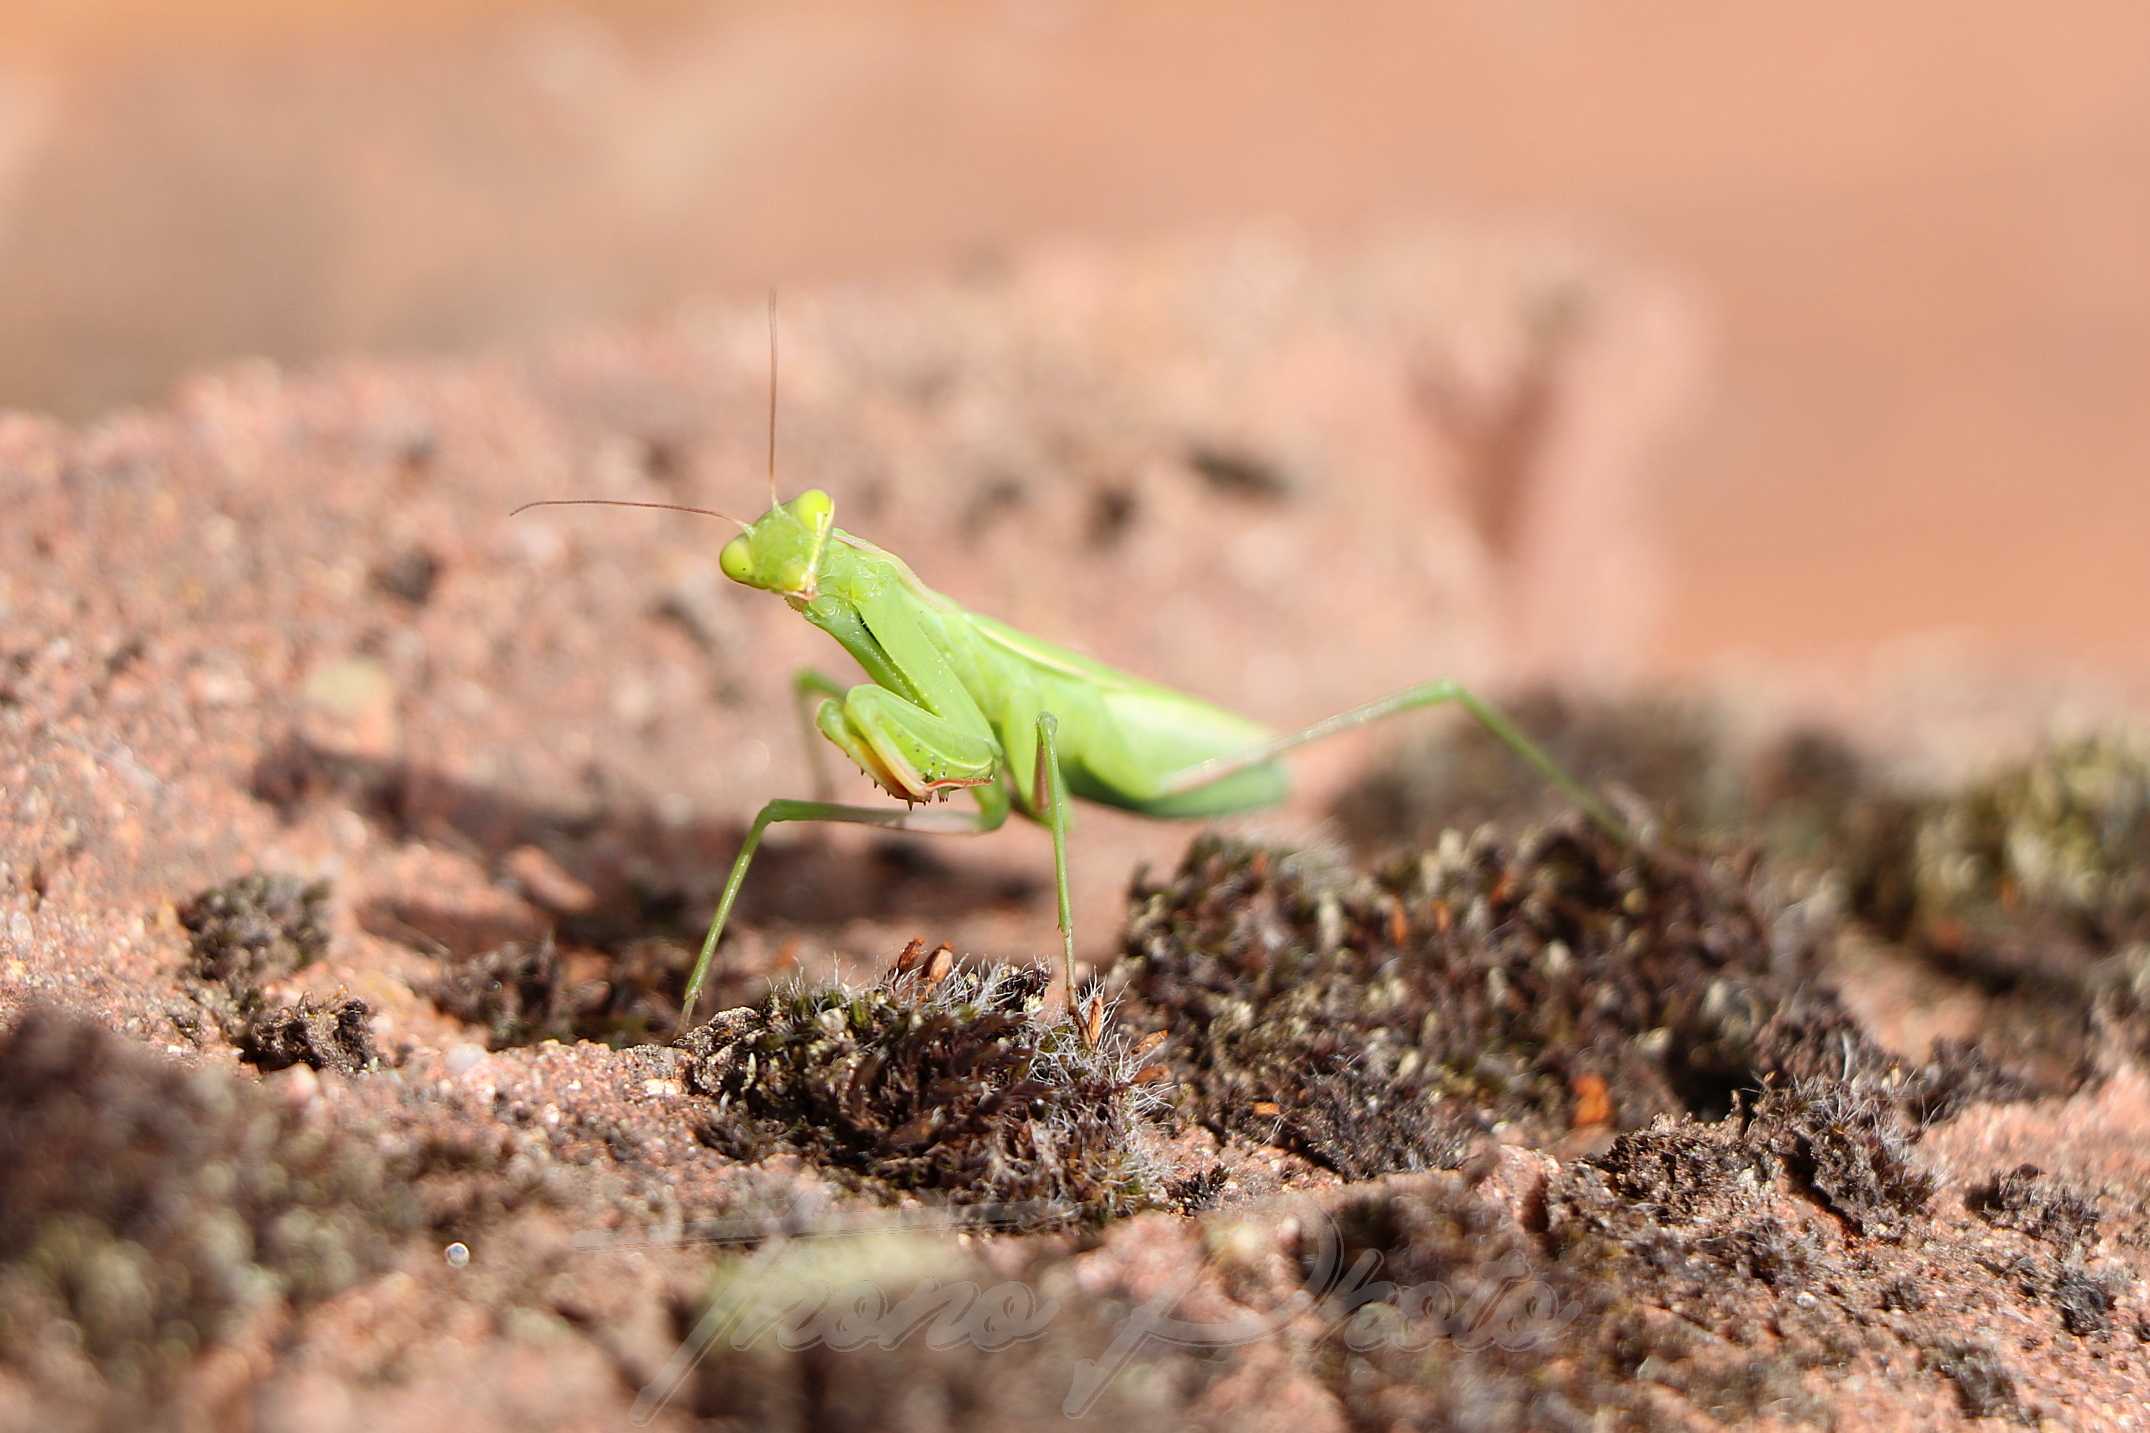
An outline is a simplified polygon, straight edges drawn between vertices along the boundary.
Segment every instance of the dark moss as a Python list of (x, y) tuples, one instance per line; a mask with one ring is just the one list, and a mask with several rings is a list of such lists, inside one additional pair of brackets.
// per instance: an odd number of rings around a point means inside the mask
[[(1738, 1407), (1807, 1416), (1819, 1407), (1798, 1378), (1805, 1369), (1842, 1367), (1873, 1347), (1874, 1326), (1842, 1301), (1846, 1290), (1871, 1285), (1873, 1266), (1849, 1259), (1837, 1243), (1811, 1230), (1784, 1205), (1786, 1184), (1807, 1193), (1863, 1234), (1896, 1238), (1916, 1227), (1933, 1185), (1909, 1159), (1897, 1114), (1886, 1101), (1853, 1101), (1845, 1091), (1805, 1085), (1769, 1093), (1751, 1114), (1709, 1123), (1671, 1117), (1617, 1138), (1605, 1153), (1556, 1173), (1545, 1195), (1547, 1238), (1563, 1269), (1592, 1272), (1607, 1287), (1749, 1354), (1729, 1363), (1713, 1358), (1694, 1368), (1677, 1349), (1651, 1348), (1651, 1356), (1673, 1365), (1662, 1377), (1705, 1408)], [(1863, 1295), (1872, 1307), (1901, 1310), (1924, 1308), (1923, 1291), (1901, 1278)]]
[(795, 986), (774, 991), (759, 1007), (726, 1013), (688, 1035), (690, 1088), (715, 1103), (703, 1138), (729, 1155), (750, 1159), (776, 1148), (792, 1149), (869, 1190), (931, 1192), (955, 1204), (1036, 1202), (1040, 1217), (1110, 1217), (1170, 1199), (1162, 1179), (1142, 1150), (1140, 1124), (1159, 1101), (1156, 1085), (1136, 1081), (1144, 1063), (1116, 1028), (1093, 1051), (1069, 1022), (1042, 1014), (1047, 968), (990, 966), (932, 978), (932, 967), (905, 970), (871, 986)]
[(1841, 857), (1854, 912), (1887, 936), (1921, 953), (1937, 967), (2007, 1001), (2004, 1039), (2074, 1063), (2076, 1081), (2088, 1074), (2099, 1023), (2132, 1029), (2137, 1046), (2150, 1049), (2150, 981), (2140, 980), (2141, 952), (2150, 948), (2150, 743), (2132, 734), (2110, 732), (2049, 745), (2023, 760), (1953, 791), (1900, 800), (1893, 820), (1868, 824)]
[(269, 1071), (304, 1063), (316, 1069), (331, 1069), (348, 1075), (373, 1069), (379, 1061), (371, 1030), (369, 1006), (352, 997), (321, 1004), (303, 996), (297, 1004), (256, 1011), (235, 1037), (243, 1059)]
[(1172, 1050), (1201, 1118), (1217, 1129), (1284, 1143), (1349, 1176), (1454, 1165), (1479, 1131), (1504, 1122), (1541, 1141), (1557, 1136), (1609, 1098), (1615, 1126), (1633, 1129), (1668, 1111), (1724, 1112), (1735, 1093), (1772, 1077), (1895, 1068), (1830, 991), (1814, 983), (1813, 952), (1796, 932), (1779, 928), (1755, 899), (1745, 867), (1624, 848), (1578, 824), (1532, 829), (1511, 843), (1487, 831), (1398, 859), (1370, 876), (1314, 854), (1201, 836), (1168, 883), (1137, 882), (1123, 970), (1146, 1019), (1179, 1033)]
[(549, 940), (530, 942), (508, 942), (452, 963), (427, 992), (438, 1006), (452, 1016), (486, 1028), (493, 1049), (533, 1043), (568, 1029), (571, 992), (563, 976), (556, 946)]
[(287, 977), (322, 956), (328, 945), (327, 910), (330, 888), (326, 881), (307, 882), (286, 875), (246, 875), (197, 895), (178, 907), (178, 916), (190, 939), (192, 978), (203, 986), (219, 989), (242, 1015), (259, 1006), (261, 987)]
[(1304, 1289), (1317, 1298), (1320, 1322), (1336, 1331), (1314, 1351), (1314, 1368), (1356, 1426), (1586, 1429), (1596, 1418), (1635, 1414), (1644, 1406), (1641, 1391), (1616, 1373), (1605, 1352), (1607, 1298), (1552, 1264), (1505, 1210), (1475, 1194), (1456, 1176), (1440, 1176), (1345, 1197), (1326, 1212), (1298, 1219), (1297, 1253)]
[(1938, 1345), (1926, 1351), (1926, 1365), (1948, 1380), (1955, 1388), (1963, 1411), (1969, 1417), (2006, 1418), (2025, 1423), (2034, 1421), (2018, 1399), (2013, 1374), (1994, 1350), (1982, 1345), (1960, 1342)]
[(1168, 1196), (1171, 1203), (1187, 1214), (1199, 1214), (1217, 1206), (1229, 1181), (1229, 1170), (1221, 1163), (1214, 1163), (1197, 1173), (1171, 1182), (1168, 1186)]
[(1821, 1081), (1803, 1081), (1765, 1094), (1743, 1139), (1770, 1148), (1826, 1205), (1864, 1236), (1902, 1239), (1913, 1219), (1929, 1209), (1939, 1181), (1912, 1150), (1910, 1137), (1893, 1105), (1847, 1085)]
[(1912, 1278), (1900, 1277), (1888, 1281), (1880, 1291), (1880, 1305), (1885, 1311), (1903, 1313), (1921, 1313), (1930, 1307), (1930, 1300), (1925, 1290)]
[(212, 1024), (239, 1049), (242, 1058), (272, 1070), (299, 1063), (351, 1073), (371, 1068), (377, 1061), (364, 1003), (347, 999), (322, 1007), (302, 998), (298, 1005), (270, 1006), (266, 989), (320, 958), (328, 946), (327, 910), (330, 888), (326, 881), (306, 882), (284, 875), (244, 875), (196, 896), (179, 907), (179, 920), (190, 936), (190, 964), (184, 981), (195, 1009), (175, 1008), (173, 1018), (182, 1031), (199, 1042)]
[(685, 976), (684, 948), (663, 940), (627, 940), (611, 958), (576, 958), (548, 939), (534, 942), (510, 941), (451, 963), (427, 992), (445, 1012), (485, 1028), (492, 1049), (556, 1041), (588, 1040), (618, 1045), (645, 1041), (677, 1020), (677, 1007), (671, 996)]
[[(1459, 1177), (1429, 1176), (1343, 1198), (1328, 1221), (1299, 1219), (1301, 1276), (1335, 1331), (1315, 1353), (1315, 1366), (1353, 1425), (1515, 1429), (1661, 1426), (1669, 1392), (1730, 1423), (1760, 1415), (1816, 1419), (1821, 1406), (1804, 1385), (1803, 1372), (1839, 1355), (1826, 1337), (1771, 1335), (1755, 1315), (1776, 1302), (1758, 1273), (1731, 1277), (1699, 1256), (1678, 1254), (1679, 1239), (1652, 1238), (1658, 1259), (1692, 1257), (1695, 1292), (1717, 1291), (1713, 1309), (1691, 1299), (1651, 1306), (1671, 1286), (1666, 1264), (1631, 1258), (1591, 1235), (1536, 1239), (1500, 1205), (1474, 1195)], [(1751, 1219), (1744, 1230), (1695, 1225), (1694, 1236), (1785, 1250), (1786, 1236)], [(1641, 1236), (1651, 1221), (1639, 1214), (1629, 1229)], [(1607, 1213), (1621, 1204), (1608, 1193)]]
[(1741, 1138), (1732, 1122), (1709, 1125), (1660, 1117), (1649, 1129), (1619, 1135), (1604, 1154), (1586, 1162), (1604, 1174), (1607, 1191), (1631, 1211), (1656, 1223), (1675, 1226), (1714, 1224), (1739, 1218), (1758, 1206), (1764, 1190), (1778, 1173), (1778, 1161), (1772, 1149)]
[(2071, 1266), (2061, 1269), (2054, 1281), (2051, 1298), (2060, 1315), (2063, 1327), (2070, 1333), (2079, 1337), (2103, 1336), (2111, 1331), (2116, 1300), (2115, 1291), (2107, 1281), (2083, 1269)]
[(1757, 1285), (1779, 1294), (1797, 1294), (1830, 1267), (1829, 1255), (1809, 1237), (1789, 1226), (1775, 1212), (1774, 1185), (1784, 1166), (1774, 1138), (1757, 1134), (1757, 1123), (1729, 1120), (1708, 1124), (1666, 1117), (1644, 1131), (1621, 1135), (1603, 1155), (1564, 1169), (1547, 1192), (1547, 1215), (1554, 1246), (1570, 1264), (1618, 1268), (1617, 1284), (1636, 1297), (1647, 1298), (1698, 1327), (1716, 1330), (1735, 1342), (1755, 1343), (1758, 1314), (1767, 1307)]
[(2042, 926), (2071, 930), (2080, 938), (2107, 949), (2150, 938), (2150, 745), (2130, 735), (2108, 733), (2048, 745), (2028, 760), (1922, 806), (1911, 839), (1912, 926), (1931, 937), (1958, 927), (1961, 941), (2006, 940), (2005, 932)]
[(1902, 1106), (1915, 1123), (1922, 1126), (1946, 1122), (1976, 1103), (2006, 1103), (2034, 1099), (2050, 1092), (1998, 1064), (1974, 1043), (1943, 1038), (1934, 1042), (1927, 1061), (1909, 1074), (1899, 1098)]
[[(1585, 703), (1539, 691), (1513, 703), (1520, 722), (1566, 765), (1599, 786), (1632, 794), (1657, 828), (1710, 851), (1757, 850), (1768, 854), (1771, 885), (1827, 935), (1843, 912), (1949, 975), (1999, 997), (1981, 1044), (2058, 1088), (2071, 1090), (2096, 1073), (2100, 1026), (2131, 1030), (2137, 1048), (2150, 1049), (2150, 753), (2150, 740), (2123, 731), (2052, 743), (2024, 760), (1952, 791), (1921, 793), (1887, 780), (1850, 747), (1826, 735), (1798, 732), (1757, 748), (1741, 740), (1707, 706), (1654, 699)], [(1428, 732), (1373, 769), (1338, 801), (1334, 814), (1355, 843), (1377, 850), (1489, 821), (1513, 832), (1567, 804), (1475, 725), (1456, 722)], [(1959, 1088), (1958, 1097), (2006, 1097), (2005, 1085)]]
[(2084, 1248), (2096, 1240), (2100, 1217), (2094, 1202), (2071, 1188), (2043, 1177), (2036, 1165), (2025, 1164), (1974, 1187), (1965, 1198), (1969, 1208), (1990, 1224), (2015, 1230), (2056, 1245), (2066, 1252)]

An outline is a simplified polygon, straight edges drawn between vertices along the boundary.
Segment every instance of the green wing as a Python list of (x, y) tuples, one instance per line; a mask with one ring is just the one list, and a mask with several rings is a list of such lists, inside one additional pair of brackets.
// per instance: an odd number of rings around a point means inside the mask
[[(1034, 670), (1046, 689), (1075, 687), (1063, 718), (1063, 758), (1072, 791), (1085, 799), (1161, 817), (1208, 817), (1270, 805), (1284, 798), (1289, 782), (1278, 763), (1264, 763), (1192, 790), (1166, 794), (1162, 788), (1168, 777), (1210, 759), (1235, 755), (1271, 739), (1269, 728), (1223, 708), (1032, 637), (995, 620), (971, 614), (974, 630), (997, 650)], [(1098, 712), (1109, 730), (1091, 731), (1084, 715)]]
[(1251, 745), (1267, 739), (1273, 734), (1261, 724), (1187, 694), (1143, 678), (1020, 631), (990, 617), (967, 612), (968, 621), (991, 645), (1048, 675), (1070, 679), (1087, 684), (1101, 693), (1137, 695), (1154, 699), (1163, 706), (1178, 705), (1191, 718), (1240, 744)]

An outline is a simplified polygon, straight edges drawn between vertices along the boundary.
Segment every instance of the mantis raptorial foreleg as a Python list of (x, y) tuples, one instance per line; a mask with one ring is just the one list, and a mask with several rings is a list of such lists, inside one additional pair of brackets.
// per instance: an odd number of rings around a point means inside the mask
[(1418, 684), (1242, 751), (1200, 762), (1167, 775), (1159, 793), (1169, 795), (1198, 789), (1310, 743), (1416, 709), (1449, 703), (1461, 705), (1482, 727), (1571, 800), (1596, 824), (1624, 844), (1634, 839), (1626, 823), (1601, 799), (1584, 787), (1494, 707), (1454, 681), (1444, 679)]

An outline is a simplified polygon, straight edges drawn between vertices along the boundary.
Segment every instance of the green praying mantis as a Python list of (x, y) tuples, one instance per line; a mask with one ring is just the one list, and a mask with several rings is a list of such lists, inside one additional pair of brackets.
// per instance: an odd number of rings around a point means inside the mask
[[(1493, 706), (1452, 680), (1432, 680), (1284, 734), (1196, 697), (1134, 676), (965, 608), (927, 586), (900, 557), (836, 526), (834, 500), (818, 488), (779, 502), (774, 479), (774, 328), (771, 324), (770, 507), (752, 523), (681, 505), (594, 499), (548, 500), (519, 508), (587, 503), (697, 512), (731, 521), (742, 530), (718, 554), (722, 573), (737, 584), (774, 593), (848, 652), (868, 679), (848, 687), (810, 668), (793, 680), (822, 799), (771, 799), (756, 815), (736, 856), (682, 997), (679, 1032), (688, 1029), (733, 907), (761, 841), (772, 826), (796, 823), (852, 824), (919, 834), (985, 834), (1019, 813), (1050, 832), (1068, 1009), (1085, 1042), (1095, 1043), (1104, 1007), (1094, 994), (1086, 1014), (1077, 981), (1067, 865), (1067, 804), (1075, 798), (1160, 819), (1216, 818), (1281, 803), (1289, 789), (1279, 757), (1301, 746), (1412, 710), (1453, 703), (1611, 833), (1629, 840), (1624, 822)], [(829, 801), (826, 762), (816, 732), (854, 762), (899, 808)], [(941, 809), (957, 792), (968, 796), (969, 809)]]

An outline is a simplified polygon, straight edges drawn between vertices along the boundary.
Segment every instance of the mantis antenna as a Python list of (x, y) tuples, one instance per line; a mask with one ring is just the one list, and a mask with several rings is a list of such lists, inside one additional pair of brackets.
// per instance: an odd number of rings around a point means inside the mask
[[(747, 532), (750, 525), (734, 517), (713, 509), (675, 503), (595, 498), (533, 500), (514, 508), (508, 515), (513, 517), (535, 508), (554, 506), (609, 506), (687, 513), (721, 519)], [(776, 483), (777, 426), (777, 382), (778, 348), (775, 310), (776, 292), (771, 288), (766, 299), (769, 359), (767, 472), (771, 507), (778, 506)]]
[(508, 516), (515, 516), (535, 508), (554, 506), (596, 505), (657, 510), (701, 515), (729, 522), (744, 531), (748, 529), (749, 525), (730, 515), (711, 509), (687, 505), (659, 502), (593, 498), (538, 500), (524, 503), (512, 510)]
[(766, 295), (765, 310), (767, 321), (769, 355), (768, 410), (768, 449), (767, 468), (770, 504), (773, 509), (778, 503), (776, 481), (778, 342), (775, 310), (776, 296), (773, 287)]

